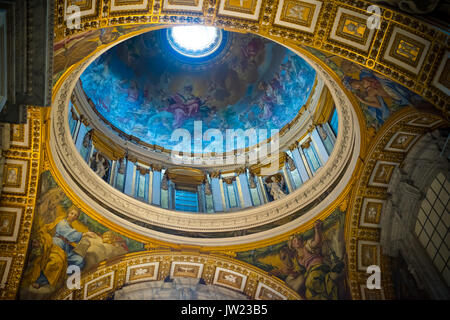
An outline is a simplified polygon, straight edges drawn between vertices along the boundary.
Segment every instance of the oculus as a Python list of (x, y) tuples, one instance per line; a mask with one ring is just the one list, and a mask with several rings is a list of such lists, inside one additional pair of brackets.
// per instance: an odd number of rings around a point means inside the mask
[(178, 26), (167, 29), (167, 38), (170, 45), (177, 53), (192, 58), (199, 58), (208, 56), (217, 50), (222, 42), (223, 34), (222, 30), (214, 27), (206, 26)]

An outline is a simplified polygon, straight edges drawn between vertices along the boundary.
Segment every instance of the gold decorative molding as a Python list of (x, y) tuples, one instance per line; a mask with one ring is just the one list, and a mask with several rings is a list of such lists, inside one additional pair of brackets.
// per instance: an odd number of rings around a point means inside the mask
[(3, 187), (0, 198), (0, 217), (2, 221), (2, 226), (7, 228), (0, 233), (0, 299), (15, 299), (17, 294), (25, 261), (32, 225), (37, 195), (39, 174), (42, 156), (41, 152), (43, 117), (42, 113), (44, 108), (28, 106), (27, 123), (19, 125), (12, 125), (12, 130), (10, 148), (2, 153), (6, 161), (2, 184), (8, 186), (14, 184), (15, 188), (8, 189)]
[(91, 134), (92, 141), (96, 149), (105, 155), (111, 160), (118, 160), (124, 158), (126, 153), (124, 149), (107, 137), (101, 132), (92, 128)]
[(168, 178), (177, 185), (188, 185), (195, 186), (203, 184), (204, 180), (205, 180), (205, 176), (204, 172), (198, 169), (187, 167), (175, 167), (167, 169)]

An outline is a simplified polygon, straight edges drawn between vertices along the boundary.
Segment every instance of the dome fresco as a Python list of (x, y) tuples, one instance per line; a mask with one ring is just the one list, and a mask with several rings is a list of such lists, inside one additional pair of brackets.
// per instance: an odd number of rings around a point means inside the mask
[[(203, 133), (209, 129), (219, 129), (225, 138), (226, 129), (267, 129), (267, 136), (260, 135), (260, 141), (269, 137), (274, 129), (280, 129), (293, 120), (310, 96), (315, 80), (316, 74), (314, 69), (300, 57), (286, 48), (270, 40), (254, 35), (222, 31), (221, 44), (213, 53), (205, 57), (195, 58), (184, 56), (178, 51), (174, 50), (169, 43), (167, 28), (137, 36), (117, 45), (97, 58), (84, 72), (81, 76), (82, 87), (100, 115), (108, 122), (125, 133), (136, 137), (147, 143), (161, 146), (169, 150), (179, 143), (179, 138), (171, 138), (176, 129), (185, 129), (194, 137), (194, 123), (200, 125)], [(203, 147), (209, 144), (205, 141)]]

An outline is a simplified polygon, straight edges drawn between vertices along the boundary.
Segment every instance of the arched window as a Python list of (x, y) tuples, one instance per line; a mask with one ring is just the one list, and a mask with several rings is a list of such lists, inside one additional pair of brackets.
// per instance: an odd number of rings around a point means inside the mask
[(450, 183), (442, 173), (438, 173), (427, 192), (424, 200), (422, 201), (415, 227), (415, 233), (421, 243), (430, 257), (433, 263), (444, 279), (448, 286), (450, 284), (450, 264), (449, 266), (450, 240), (449, 230), (450, 228), (450, 203), (449, 199)]

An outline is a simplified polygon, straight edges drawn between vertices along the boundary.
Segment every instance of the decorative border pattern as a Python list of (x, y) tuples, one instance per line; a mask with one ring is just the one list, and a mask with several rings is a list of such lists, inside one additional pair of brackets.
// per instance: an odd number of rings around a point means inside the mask
[(125, 283), (129, 284), (130, 283), (134, 283), (142, 281), (156, 280), (158, 275), (159, 262), (152, 262), (148, 263), (144, 263), (135, 265), (131, 265), (127, 267), (126, 278)]
[(443, 92), (448, 96), (450, 96), (450, 85), (449, 81), (450, 67), (450, 51), (446, 51), (438, 68), (435, 76), (432, 83), (435, 87), (439, 89)]
[(389, 151), (406, 152), (410, 151), (409, 150), (414, 144), (420, 136), (419, 135), (419, 134), (403, 132), (400, 131), (395, 134), (391, 139), (386, 146), (384, 150)]
[(381, 213), (382, 213), (384, 206), (385, 200), (376, 199), (368, 198), (364, 198), (361, 214), (360, 223), (360, 227), (368, 227), (379, 228), (380, 224)]
[[(42, 115), (44, 108), (28, 106), (27, 124), (12, 126), (17, 134), (11, 134), (12, 141), (9, 149), (3, 152), (2, 156), (6, 158), (6, 163), (15, 166), (20, 166), (22, 173), (18, 176), (16, 189), (3, 188), (0, 199), (0, 218), (3, 222), (0, 226), (0, 231), (4, 226), (6, 234), (0, 237), (0, 299), (15, 299), (25, 261), (34, 213), (37, 193), (37, 187), (41, 157), (41, 145)], [(1, 219), (5, 212), (13, 214), (6, 219)], [(6, 186), (8, 177), (4, 175), (2, 183)], [(1, 265), (1, 261), (7, 261), (4, 269)], [(13, 221), (14, 227), (10, 225)]]
[(431, 44), (431, 42), (420, 37), (399, 27), (395, 26), (391, 30), (390, 34), (390, 39), (384, 52), (383, 60), (394, 65), (401, 67), (417, 76), (422, 67)]
[(162, 12), (178, 12), (189, 11), (201, 13), (203, 10), (203, 6), (204, 0), (164, 0), (162, 6)]
[(287, 296), (281, 295), (262, 282), (261, 281), (258, 285), (255, 296), (256, 301), (257, 300), (287, 300)]
[(345, 8), (340, 7), (337, 11), (334, 24), (331, 31), (330, 39), (342, 43), (340, 44), (351, 46), (362, 51), (367, 52), (369, 49), (375, 34), (375, 29), (369, 29), (367, 25), (367, 21), (370, 17), (369, 15), (365, 15)]
[(252, 20), (253, 21), (258, 21), (262, 5), (262, 0), (222, 0), (219, 4), (217, 14), (221, 16), (235, 18)]
[(23, 207), (0, 207), (0, 241), (8, 241), (15, 242), (17, 241), (21, 218), (22, 218), (24, 209)]
[(115, 274), (114, 272), (110, 272), (108, 273), (103, 275), (95, 279), (93, 279), (86, 283), (84, 287), (84, 292), (83, 299), (86, 300), (92, 299), (104, 293), (113, 289), (114, 280)]
[(170, 275), (170, 277), (184, 277), (201, 278), (203, 270), (203, 264), (199, 263), (191, 262), (187, 263), (181, 262), (173, 262), (171, 266)]
[(309, 33), (314, 33), (316, 25), (318, 20), (319, 14), (323, 4), (321, 1), (311, 0), (304, 1), (290, 0), (280, 0), (274, 22), (274, 25), (290, 28)]
[(244, 289), (247, 280), (247, 276), (241, 273), (236, 272), (225, 268), (217, 267), (215, 273), (213, 283), (214, 284), (222, 286), (242, 292)]
[[(268, 298), (269, 292), (280, 299), (301, 300), (300, 296), (279, 279), (253, 266), (230, 257), (210, 254), (186, 253), (166, 251), (148, 251), (123, 256), (120, 261), (114, 264), (101, 265), (95, 270), (82, 274), (80, 289), (68, 289), (64, 287), (52, 297), (53, 299), (88, 300), (93, 299), (97, 300), (109, 298), (114, 292), (130, 282), (127, 275), (130, 268), (138, 268), (142, 266), (158, 266), (153, 277), (140, 281), (160, 281), (172, 276), (170, 271), (174, 269), (173, 265), (190, 265), (201, 266), (202, 271), (201, 276), (205, 284), (213, 285), (214, 284), (234, 289), (241, 292), (251, 299), (259, 299)], [(234, 275), (239, 287), (233, 285)], [(227, 281), (218, 276), (230, 276)]]

